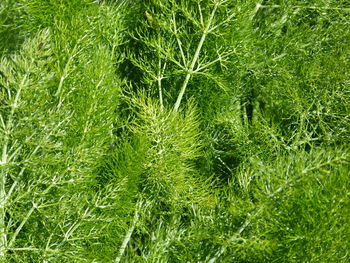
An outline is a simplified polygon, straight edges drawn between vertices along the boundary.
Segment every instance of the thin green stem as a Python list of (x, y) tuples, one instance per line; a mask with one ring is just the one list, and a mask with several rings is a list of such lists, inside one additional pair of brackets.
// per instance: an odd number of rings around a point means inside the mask
[(117, 263), (119, 263), (121, 260), (123, 256), (127, 246), (130, 240), (135, 228), (137, 223), (139, 219), (139, 209), (140, 209), (142, 205), (142, 201), (139, 201), (136, 207), (134, 217), (130, 227), (125, 236), (121, 246), (117, 257), (114, 262)]
[(179, 108), (184, 94), (190, 79), (193, 74), (193, 71), (196, 64), (199, 58), (200, 53), (206, 37), (210, 30), (211, 24), (213, 20), (218, 4), (215, 4), (214, 8), (211, 14), (205, 29), (204, 28), (202, 36), (199, 42), (195, 53), (190, 66), (187, 70), (187, 73), (184, 81), (174, 106), (174, 111), (178, 111)]
[(59, 96), (60, 105), (62, 102), (62, 89), (65, 79), (69, 76), (69, 72), (70, 66), (74, 58), (79, 54), (80, 50), (78, 50), (78, 47), (81, 41), (85, 39), (87, 36), (88, 35), (84, 35), (81, 39), (79, 39), (73, 48), (73, 49), (63, 70), (63, 73), (60, 79), (60, 80), (55, 96)]
[(176, 23), (175, 13), (173, 11), (173, 19), (172, 19), (174, 27), (174, 32), (177, 42), (180, 52), (183, 62), (183, 66), (185, 67), (187, 66), (187, 62), (184, 54), (181, 41), (178, 35)]
[[(161, 66), (161, 60), (159, 57), (158, 70), (158, 74), (157, 78), (159, 94), (159, 98), (161, 107), (162, 110), (163, 108), (163, 102), (162, 85), (163, 73), (161, 68), (162, 64)], [(164, 65), (165, 68), (166, 64), (166, 62)]]
[(76, 44), (73, 49), (72, 54), (69, 58), (64, 68), (62, 76), (61, 76), (59, 84), (57, 90), (55, 94), (55, 96), (60, 96), (61, 98), (61, 91), (63, 86), (64, 80), (68, 77), (69, 73), (69, 68), (72, 61), (76, 54), (75, 53), (77, 48), (77, 44)]
[(31, 209), (30, 209), (25, 217), (17, 228), (11, 239), (8, 244), (9, 247), (13, 246), (13, 245), (15, 242), (18, 235), (22, 229), (23, 227), (27, 222), (30, 217), (34, 211), (36, 207), (36, 206), (33, 202)]

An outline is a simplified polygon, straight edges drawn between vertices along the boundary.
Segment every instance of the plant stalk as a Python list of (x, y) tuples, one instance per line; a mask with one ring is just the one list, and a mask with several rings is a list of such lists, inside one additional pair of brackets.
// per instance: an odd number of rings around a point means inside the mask
[(179, 108), (184, 94), (187, 87), (189, 81), (193, 73), (194, 68), (199, 58), (200, 52), (204, 43), (205, 40), (210, 30), (210, 27), (217, 9), (217, 4), (216, 4), (211, 14), (205, 29), (204, 30), (201, 38), (198, 45), (194, 56), (191, 63), (190, 67), (188, 68), (186, 76), (178, 96), (176, 102), (174, 106), (174, 111), (178, 111)]
[(139, 218), (138, 210), (139, 210), (142, 204), (142, 202), (139, 202), (135, 210), (135, 214), (131, 225), (128, 231), (125, 236), (122, 244), (119, 250), (118, 256), (117, 257), (114, 262), (117, 263), (119, 263), (121, 260), (123, 256), (127, 246), (131, 238), (133, 232), (135, 228)]
[(162, 90), (162, 86), (161, 82), (163, 77), (162, 75), (161, 64), (161, 59), (159, 59), (158, 68), (158, 74), (157, 79), (158, 85), (159, 97), (161, 108), (162, 110), (163, 108), (163, 99)]

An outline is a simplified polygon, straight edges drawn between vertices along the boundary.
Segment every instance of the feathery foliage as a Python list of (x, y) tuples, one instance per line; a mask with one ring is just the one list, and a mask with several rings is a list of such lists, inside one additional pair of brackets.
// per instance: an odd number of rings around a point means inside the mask
[[(105, 185), (106, 189), (96, 189), (97, 176), (95, 172), (102, 162), (107, 153), (112, 136), (111, 128), (115, 119), (114, 112), (117, 104), (120, 82), (114, 73), (114, 64), (117, 60), (112, 50), (119, 44), (113, 33), (108, 42), (101, 37), (98, 26), (103, 27), (105, 21), (99, 17), (91, 3), (87, 5), (84, 13), (75, 18), (76, 13), (70, 13), (71, 25), (55, 17), (51, 20), (46, 17), (50, 12), (56, 16), (54, 5), (44, 13), (38, 13), (41, 19), (45, 19), (45, 26), (30, 10), (36, 4), (41, 6), (39, 1), (21, 2), (29, 13), (34, 21), (38, 20), (45, 29), (40, 29), (34, 24), (27, 31), (34, 37), (28, 37), (23, 43), (20, 50), (1, 59), (1, 131), (2, 156), (1, 171), (1, 258), (10, 262), (30, 262), (34, 261), (65, 262), (88, 261), (95, 254), (102, 258), (100, 243), (111, 235), (104, 230), (111, 225), (115, 228), (122, 224), (112, 219), (116, 199), (119, 195), (117, 185)], [(86, 26), (83, 17), (89, 13), (94, 16), (96, 26), (92, 28)], [(116, 26), (113, 30), (122, 30)], [(80, 29), (75, 28), (80, 23)]]
[(1, 150), (0, 185), (0, 262), (266, 262), (348, 262), (350, 258), (350, 211), (349, 90), (350, 46), (349, 20), (350, 8), (348, 1), (248, 0), (118, 0), (114, 1), (104, 0), (3, 0), (0, 4), (0, 134)]

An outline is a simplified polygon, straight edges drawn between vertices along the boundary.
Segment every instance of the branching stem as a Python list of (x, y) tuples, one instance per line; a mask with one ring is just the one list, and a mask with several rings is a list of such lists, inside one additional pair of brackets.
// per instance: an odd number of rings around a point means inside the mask
[(174, 111), (178, 111), (179, 108), (184, 94), (190, 79), (193, 74), (193, 71), (196, 64), (199, 58), (200, 53), (205, 40), (207, 35), (210, 31), (212, 22), (218, 5), (216, 4), (214, 7), (207, 24), (204, 30), (201, 38), (199, 42), (195, 53), (190, 66), (187, 70), (187, 73), (184, 81), (174, 106)]

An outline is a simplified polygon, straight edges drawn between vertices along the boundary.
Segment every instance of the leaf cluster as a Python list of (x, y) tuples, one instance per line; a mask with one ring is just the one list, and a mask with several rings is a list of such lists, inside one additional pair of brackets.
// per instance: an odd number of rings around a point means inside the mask
[(251, 0), (135, 0), (102, 1), (82, 0), (19, 1), (3, 0), (0, 7), (0, 262), (325, 262), (349, 262), (349, 186), (349, 63), (350, 45), (348, 1)]

